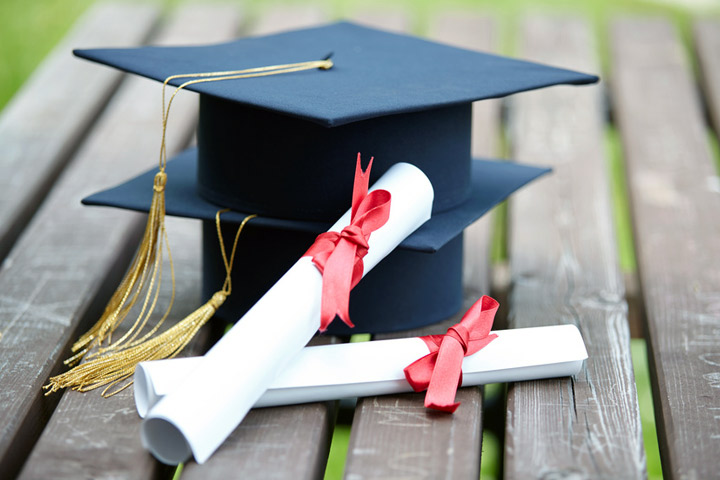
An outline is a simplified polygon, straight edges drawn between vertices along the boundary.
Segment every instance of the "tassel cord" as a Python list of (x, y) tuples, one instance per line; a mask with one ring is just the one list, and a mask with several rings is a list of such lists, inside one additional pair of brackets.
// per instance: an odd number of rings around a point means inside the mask
[[(163, 350), (165, 354), (173, 356), (187, 344), (194, 333), (185, 340), (183, 334), (175, 332), (172, 343), (179, 350), (162, 349), (157, 339), (169, 340), (166, 334), (183, 324), (185, 329), (196, 320), (202, 326), (213, 314), (232, 290), (230, 273), (240, 232), (245, 224), (253, 215), (246, 217), (241, 224), (228, 261), (220, 230), (219, 216), (224, 210), (217, 213), (216, 219), (224, 264), (228, 274), (221, 290), (206, 304), (177, 325), (157, 337), (153, 338), (168, 317), (175, 299), (175, 283), (174, 270), (168, 237), (165, 227), (165, 196), (167, 155), (166, 138), (168, 121), (173, 100), (181, 90), (191, 85), (209, 82), (259, 77), (296, 72), (313, 69), (330, 69), (334, 65), (329, 59), (227, 71), (174, 75), (166, 78), (162, 87), (162, 130), (158, 169), (153, 186), (153, 195), (143, 238), (130, 266), (99, 319), (91, 328), (76, 341), (72, 348), (73, 356), (65, 360), (65, 364), (73, 367), (70, 371), (51, 379), (51, 383), (45, 387), (54, 391), (67, 385), (84, 391), (107, 383), (111, 377), (101, 375), (101, 380), (94, 374), (80, 374), (78, 369), (89, 372), (94, 368), (99, 372), (105, 372), (107, 366), (115, 362), (122, 362), (122, 356), (145, 358), (139, 351), (129, 354), (131, 349)], [(161, 318), (148, 332), (141, 336), (158, 303), (162, 281), (163, 250), (167, 250), (172, 288), (171, 298)], [(140, 311), (130, 328), (118, 339), (113, 341), (113, 335), (140, 300)], [(176, 87), (166, 104), (166, 87), (173, 79), (192, 78)], [(117, 374), (121, 380), (132, 374), (132, 369), (129, 374)], [(64, 375), (68, 375), (67, 380), (55, 381)], [(78, 380), (74, 383), (69, 380), (73, 375)], [(78, 365), (83, 358), (87, 358), (88, 362)], [(166, 358), (153, 354), (151, 358)]]
[(84, 392), (105, 386), (101, 396), (109, 397), (119, 393), (132, 384), (132, 380), (118, 388), (112, 389), (132, 376), (136, 366), (140, 362), (174, 357), (182, 351), (202, 327), (215, 313), (232, 291), (231, 274), (240, 234), (249, 220), (257, 216), (252, 214), (244, 218), (237, 230), (229, 259), (223, 240), (220, 219), (220, 214), (228, 210), (221, 210), (216, 213), (216, 223), (221, 253), (226, 271), (226, 276), (221, 290), (217, 291), (207, 302), (168, 330), (148, 340), (134, 342), (121, 349), (109, 351), (104, 355), (93, 358), (60, 375), (51, 378), (49, 384), (43, 387), (47, 390), (46, 395), (63, 388), (69, 387), (75, 390)]

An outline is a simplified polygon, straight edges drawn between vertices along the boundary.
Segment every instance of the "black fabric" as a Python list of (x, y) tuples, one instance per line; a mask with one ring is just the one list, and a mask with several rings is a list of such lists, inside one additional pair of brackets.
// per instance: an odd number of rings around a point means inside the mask
[[(245, 38), (226, 43), (200, 46), (174, 46), (75, 50), (78, 56), (161, 81), (172, 75), (234, 70), (324, 59), (331, 52), (334, 65), (330, 70), (313, 70), (266, 77), (193, 84), (189, 90), (247, 105), (251, 105), (331, 127), (392, 114), (412, 112), (500, 97), (523, 91), (559, 84), (584, 84), (598, 82), (596, 76), (535, 63), (453, 47), (410, 36), (386, 32), (345, 22), (266, 36)], [(171, 85), (179, 85), (191, 78), (172, 80)]]
[[(434, 254), (407, 250), (395, 250), (366, 275), (350, 295), (350, 316), (356, 327), (351, 330), (337, 318), (329, 327), (328, 334), (347, 335), (358, 333), (380, 333), (416, 328), (443, 320), (456, 313), (462, 306), (462, 277), (463, 239), (461, 233)], [(252, 219), (242, 232), (238, 245), (232, 278), (233, 292), (216, 314), (216, 318), (233, 323), (240, 319), (259, 299), (304, 253), (316, 238), (307, 232), (281, 231), (252, 224)], [(225, 275), (215, 223), (206, 220), (203, 224), (203, 297), (204, 301), (223, 286)], [(222, 225), (225, 245), (232, 245), (237, 225)]]
[(309, 122), (203, 95), (200, 100), (200, 118), (198, 130), (198, 193), (212, 203), (240, 211), (278, 218), (333, 222), (347, 210), (351, 197), (355, 158), (358, 152), (362, 152), (364, 165), (374, 156), (371, 184), (395, 163), (406, 162), (416, 165), (425, 173), (433, 185), (435, 195), (433, 213), (445, 211), (464, 203), (470, 196), (471, 104), (382, 117), (328, 129)]
[[(550, 170), (546, 168), (514, 164), (508, 161), (471, 160), (471, 173), (470, 177), (471, 191), (467, 201), (447, 211), (433, 214), (432, 218), (401, 243), (400, 248), (434, 253), (454, 238), (473, 222), (516, 190)], [(166, 209), (167, 215), (213, 220), (217, 211), (227, 205), (211, 203), (198, 194), (196, 187), (197, 149), (189, 149), (167, 163)], [(116, 207), (148, 212), (152, 197), (154, 176), (157, 171), (156, 167), (118, 186), (92, 195), (82, 200), (84, 204)], [(328, 229), (334, 222), (305, 221), (261, 216), (252, 220), (252, 224), (284, 230), (309, 232), (316, 235)], [(248, 215), (256, 212), (231, 211), (222, 215), (226, 223), (239, 223)], [(347, 165), (349, 173), (354, 171), (355, 157)], [(352, 189), (352, 173), (343, 188)], [(345, 209), (349, 209), (351, 200), (347, 197)]]

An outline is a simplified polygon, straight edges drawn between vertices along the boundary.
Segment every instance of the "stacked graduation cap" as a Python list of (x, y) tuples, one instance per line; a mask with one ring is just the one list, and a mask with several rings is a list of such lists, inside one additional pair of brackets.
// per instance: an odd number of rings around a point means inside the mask
[[(230, 208), (222, 222), (239, 223), (249, 214), (258, 214), (245, 227), (234, 263), (233, 293), (216, 314), (227, 321), (237, 321), (344, 211), (350, 203), (357, 152), (374, 157), (371, 184), (396, 162), (414, 163), (427, 175), (436, 190), (432, 219), (409, 237), (352, 291), (349, 310), (356, 327), (352, 330), (339, 321), (333, 322), (328, 331), (335, 334), (394, 331), (417, 327), (443, 320), (460, 310), (462, 298), (462, 230), (514, 191), (544, 173), (547, 169), (471, 158), (471, 102), (558, 84), (585, 84), (597, 82), (596, 76), (467, 50), (342, 22), (326, 26), (206, 46), (76, 50), (75, 55), (160, 81), (177, 74), (225, 71), (322, 59), (332, 52), (333, 68), (265, 77), (193, 84), (187, 88), (200, 94), (198, 145), (167, 162), (166, 214), (204, 220), (204, 294), (207, 298), (223, 284), (225, 273), (214, 221), (218, 208)], [(149, 211), (155, 168), (123, 184), (86, 198), (83, 203)], [(188, 79), (176, 79), (169, 83), (176, 86)]]

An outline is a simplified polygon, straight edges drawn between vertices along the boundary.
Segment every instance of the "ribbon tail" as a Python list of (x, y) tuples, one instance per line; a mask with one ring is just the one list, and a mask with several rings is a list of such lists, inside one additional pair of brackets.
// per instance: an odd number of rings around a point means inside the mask
[(455, 402), (455, 396), (460, 380), (462, 364), (464, 353), (462, 345), (455, 339), (450, 337), (446, 337), (438, 351), (436, 364), (428, 388), (425, 400), (425, 407), (447, 412), (453, 413), (460, 404)]
[(323, 276), (320, 331), (324, 332), (337, 315), (349, 327), (354, 327), (349, 315), (349, 296), (351, 288), (355, 257), (356, 245), (341, 239), (325, 264)]
[(361, 154), (358, 153), (355, 172), (351, 208), (351, 219), (355, 219), (359, 206), (368, 193), (370, 173), (373, 161), (373, 157), (372, 156), (367, 168), (363, 172), (361, 161)]
[(437, 357), (437, 350), (424, 356), (403, 369), (406, 379), (416, 393), (427, 389), (431, 380)]

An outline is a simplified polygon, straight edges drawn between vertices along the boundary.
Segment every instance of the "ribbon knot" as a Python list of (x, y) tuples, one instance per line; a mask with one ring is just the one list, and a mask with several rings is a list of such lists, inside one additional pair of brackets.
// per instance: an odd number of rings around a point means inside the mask
[(341, 231), (339, 237), (354, 244), (357, 248), (356, 252), (356, 256), (360, 258), (364, 257), (367, 253), (369, 248), (367, 240), (361, 227), (357, 225), (350, 224)]
[(463, 356), (466, 356), (467, 354), (470, 338), (470, 332), (463, 325), (457, 324), (448, 329), (446, 335), (454, 339), (461, 347), (463, 351)]
[(353, 188), (350, 224), (338, 232), (326, 232), (319, 235), (304, 256), (311, 256), (315, 265), (323, 276), (322, 291), (320, 332), (325, 331), (337, 315), (349, 328), (354, 326), (349, 317), (349, 297), (351, 289), (361, 280), (364, 271), (363, 258), (369, 251), (368, 240), (372, 232), (383, 226), (389, 219), (391, 195), (387, 190), (378, 190), (368, 193), (369, 178), (373, 159), (371, 159), (366, 170), (362, 170), (360, 154), (358, 154)]
[(483, 296), (466, 312), (459, 323), (450, 327), (445, 335), (435, 335), (420, 337), (426, 344), (430, 352), (414, 362), (404, 369), (406, 379), (416, 392), (426, 390), (425, 407), (453, 413), (460, 404), (453, 402), (457, 389), (462, 383), (462, 365), (463, 357), (476, 353), (498, 336), (490, 333), (495, 315), (499, 306), (497, 301), (488, 296)]
[(164, 192), (167, 180), (167, 175), (163, 172), (157, 172), (154, 178), (153, 190), (157, 192)]

